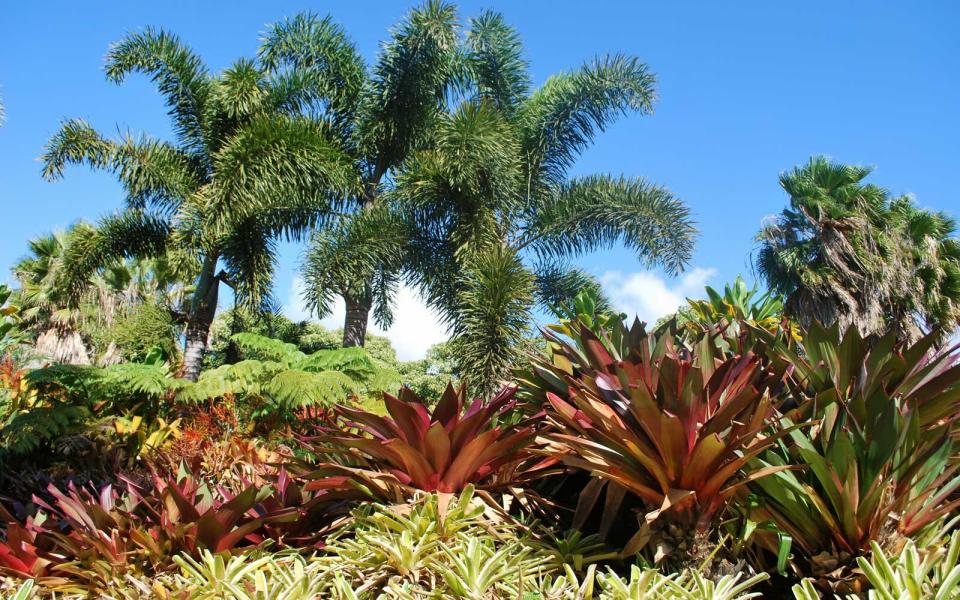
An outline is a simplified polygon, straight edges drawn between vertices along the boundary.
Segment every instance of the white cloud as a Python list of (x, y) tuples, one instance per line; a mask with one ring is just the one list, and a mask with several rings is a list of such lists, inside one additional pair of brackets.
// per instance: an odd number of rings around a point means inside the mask
[(651, 272), (633, 272), (624, 274), (619, 271), (606, 271), (600, 278), (601, 283), (616, 309), (625, 313), (631, 318), (636, 314), (641, 320), (651, 324), (661, 317), (673, 312), (684, 303), (687, 297), (703, 297), (704, 287), (716, 274), (716, 269), (710, 268), (694, 267), (678, 280), (671, 283), (658, 274)]
[[(448, 340), (448, 334), (435, 311), (427, 307), (415, 289), (402, 285), (398, 291), (394, 312), (394, 323), (387, 331), (382, 330), (371, 320), (368, 328), (368, 332), (387, 337), (395, 348), (399, 359), (405, 361), (423, 358), (429, 346)], [(294, 320), (304, 320), (311, 317), (303, 302), (304, 280), (297, 276), (292, 283), (287, 302), (282, 309), (285, 315)], [(342, 328), (345, 311), (343, 299), (338, 296), (334, 303), (332, 314), (319, 321), (321, 325), (330, 329)]]

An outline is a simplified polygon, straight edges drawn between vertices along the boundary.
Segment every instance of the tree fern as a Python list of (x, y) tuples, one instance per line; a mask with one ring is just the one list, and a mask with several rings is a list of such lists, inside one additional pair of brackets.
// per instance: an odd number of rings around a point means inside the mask
[(253, 333), (244, 332), (235, 334), (230, 337), (245, 357), (251, 359), (280, 362), (288, 364), (292, 364), (303, 359), (305, 355), (298, 349), (296, 345)]
[(104, 389), (105, 393), (113, 393), (120, 392), (132, 395), (138, 394), (157, 397), (180, 388), (188, 382), (172, 377), (167, 366), (136, 363), (122, 363), (104, 368), (98, 374), (98, 382)]
[(61, 403), (51, 405), (37, 407), (14, 414), (0, 430), (0, 447), (14, 455), (24, 455), (36, 450), (49, 441), (80, 430), (91, 416), (91, 412), (87, 407)]
[(383, 367), (374, 360), (365, 349), (357, 347), (320, 350), (311, 354), (302, 353), (295, 345), (254, 333), (239, 333), (230, 337), (240, 351), (243, 361), (203, 372), (196, 383), (182, 385), (177, 396), (180, 400), (195, 402), (221, 397), (230, 394), (248, 399), (260, 399), (283, 409), (315, 405), (329, 406), (347, 401), (350, 396), (396, 388), (400, 385), (400, 376), (395, 370)]
[(330, 406), (341, 403), (349, 396), (364, 390), (363, 386), (344, 373), (336, 371), (325, 371), (317, 373), (297, 370), (285, 370), (272, 377), (264, 387), (265, 395), (281, 408), (296, 408), (315, 405)]

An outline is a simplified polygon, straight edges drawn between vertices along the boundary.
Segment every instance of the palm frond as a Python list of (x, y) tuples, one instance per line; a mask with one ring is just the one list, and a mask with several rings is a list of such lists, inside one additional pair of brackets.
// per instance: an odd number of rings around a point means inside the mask
[(631, 110), (647, 113), (652, 111), (655, 98), (655, 78), (645, 65), (636, 58), (622, 55), (603, 56), (571, 73), (553, 76), (524, 103), (519, 116), (521, 126), (523, 130), (524, 150), (530, 157), (530, 181), (545, 181), (560, 184), (565, 178), (567, 170), (582, 151), (586, 149), (598, 131), (602, 131), (616, 118)]
[[(222, 72), (212, 83), (205, 113), (205, 120), (212, 125), (218, 120), (225, 121), (240, 122), (265, 108), (270, 98), (265, 74), (254, 61), (247, 59), (239, 59)], [(211, 128), (217, 131), (232, 132), (232, 127), (218, 124)]]
[(528, 94), (530, 83), (529, 65), (523, 56), (522, 42), (516, 30), (505, 23), (501, 14), (491, 11), (484, 11), (480, 16), (470, 20), (470, 26), (465, 41), (469, 76), (479, 98), (491, 100), (501, 110), (510, 115), (518, 108)]
[(689, 208), (664, 188), (639, 179), (596, 175), (573, 180), (539, 203), (532, 212), (518, 246), (533, 249), (540, 257), (563, 258), (621, 243), (634, 250), (640, 259), (648, 264), (662, 266), (670, 273), (681, 271), (692, 255), (695, 231)]
[(524, 336), (529, 331), (530, 314), (535, 292), (534, 277), (523, 265), (518, 256), (508, 248), (498, 248), (474, 258), (467, 264), (459, 279), (458, 307), (455, 313), (444, 315), (452, 331), (458, 370), (481, 395), (501, 386), (524, 349)]
[(161, 218), (139, 210), (128, 210), (103, 218), (96, 226), (80, 223), (72, 229), (66, 242), (62, 270), (58, 277), (58, 286), (64, 290), (71, 303), (75, 303), (86, 287), (91, 275), (115, 261), (127, 258), (146, 258), (162, 255), (165, 251), (170, 234), (169, 222)]
[(177, 133), (184, 144), (196, 151), (202, 150), (206, 144), (207, 135), (203, 119), (211, 84), (208, 72), (201, 59), (176, 36), (163, 30), (148, 27), (143, 32), (131, 34), (112, 46), (107, 56), (105, 69), (108, 80), (121, 84), (130, 73), (137, 72), (148, 75), (156, 85), (166, 102)]
[(315, 14), (307, 12), (269, 26), (263, 37), (259, 53), (259, 61), (273, 77), (272, 86), (285, 105), (299, 107), (317, 102), (326, 102), (325, 112), (330, 115), (342, 139), (346, 139), (366, 77), (366, 66), (361, 55), (344, 30), (328, 16), (322, 18)]
[(539, 303), (557, 313), (556, 309), (562, 307), (570, 307), (577, 296), (583, 292), (590, 294), (597, 312), (607, 312), (610, 308), (610, 302), (604, 293), (600, 282), (591, 274), (580, 268), (571, 268), (555, 261), (548, 261), (539, 264), (535, 270), (536, 297)]
[(250, 308), (263, 308), (270, 300), (272, 283), (277, 264), (276, 247), (276, 238), (269, 233), (256, 217), (250, 217), (239, 223), (235, 223), (220, 243), (221, 256), (228, 274), (228, 283), (233, 287), (238, 303)]
[(393, 33), (391, 40), (384, 45), (373, 70), (371, 82), (361, 98), (358, 133), (361, 138), (360, 147), (367, 149), (365, 153), (373, 158), (371, 180), (375, 181), (405, 158), (409, 151), (421, 145), (428, 134), (429, 125), (441, 109), (448, 89), (453, 79), (458, 27), (455, 6), (436, 0), (429, 0), (424, 5), (413, 10)]
[(241, 221), (260, 209), (267, 207), (315, 207), (331, 212), (336, 209), (360, 187), (351, 159), (331, 139), (329, 129), (322, 123), (303, 118), (264, 114), (253, 118), (239, 128), (213, 158), (218, 177), (209, 209), (213, 220), (224, 223), (230, 220)]
[(128, 207), (141, 209), (149, 206), (164, 211), (173, 210), (200, 185), (201, 178), (195, 159), (167, 143), (145, 136), (134, 137), (128, 134), (118, 141), (108, 140), (83, 120), (73, 119), (64, 122), (47, 144), (41, 157), (44, 177), (49, 180), (60, 179), (67, 164), (85, 164), (93, 168), (113, 171), (126, 192)]

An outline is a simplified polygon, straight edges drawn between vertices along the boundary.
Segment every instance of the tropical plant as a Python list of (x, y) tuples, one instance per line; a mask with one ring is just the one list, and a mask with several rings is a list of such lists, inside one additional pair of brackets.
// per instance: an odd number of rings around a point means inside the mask
[(168, 308), (153, 301), (149, 301), (132, 306), (119, 315), (106, 333), (110, 343), (115, 344), (122, 359), (128, 361), (144, 361), (154, 353), (171, 362), (175, 362), (178, 356), (178, 341), (179, 329)]
[(339, 201), (315, 190), (353, 190), (355, 182), (349, 168), (350, 160), (334, 141), (333, 127), (302, 116), (300, 112), (318, 95), (313, 79), (271, 73), (253, 61), (241, 59), (218, 75), (211, 75), (199, 57), (173, 34), (149, 27), (114, 44), (106, 58), (107, 79), (120, 84), (133, 72), (150, 76), (170, 109), (177, 145), (146, 136), (123, 135), (119, 140), (108, 140), (82, 120), (67, 120), (49, 142), (43, 156), (44, 174), (48, 179), (60, 178), (66, 164), (79, 163), (114, 172), (126, 191), (126, 208), (71, 239), (59, 285), (74, 300), (90, 273), (121, 257), (170, 257), (180, 272), (197, 273), (185, 319), (184, 372), (188, 380), (198, 378), (221, 281), (231, 285), (240, 301), (255, 307), (267, 296), (275, 261), (275, 241), (278, 237), (297, 238), (327, 218)]
[[(363, 348), (341, 348), (305, 354), (292, 344), (251, 333), (239, 333), (230, 337), (243, 360), (203, 372), (196, 383), (186, 386), (178, 395), (179, 399), (193, 402), (233, 395), (242, 398), (265, 415), (291, 412), (306, 407), (329, 407), (346, 402), (355, 394), (371, 394), (396, 386), (399, 382), (399, 374), (394, 370), (382, 367), (374, 362)], [(255, 407), (260, 403), (266, 403), (260, 410)]]
[(853, 322), (864, 335), (881, 335), (892, 328), (904, 339), (914, 340), (925, 331), (951, 332), (958, 324), (960, 293), (960, 246), (953, 235), (954, 221), (942, 213), (932, 213), (916, 208), (908, 197), (892, 199), (885, 189), (863, 182), (872, 169), (834, 163), (823, 157), (813, 157), (808, 164), (781, 175), (780, 184), (790, 196), (790, 206), (760, 231), (757, 267), (771, 289), (786, 298), (786, 312), (807, 327), (815, 320), (828, 325), (838, 321), (843, 329)]
[[(344, 337), (359, 343), (371, 305), (382, 324), (388, 323), (391, 294), (401, 274), (419, 287), (430, 303), (447, 317), (457, 339), (458, 366), (482, 394), (496, 390), (518, 357), (530, 307), (537, 297), (549, 304), (597, 283), (585, 272), (563, 266), (563, 259), (620, 241), (636, 250), (640, 257), (674, 271), (683, 266), (691, 249), (693, 231), (686, 208), (666, 190), (639, 180), (604, 176), (567, 180), (566, 171), (599, 131), (627, 110), (650, 111), (653, 99), (653, 77), (638, 60), (618, 55), (602, 57), (578, 70), (553, 77), (539, 90), (530, 93), (530, 79), (519, 38), (497, 13), (486, 12), (471, 21), (463, 44), (458, 47), (453, 7), (433, 2), (414, 12), (383, 51), (372, 83), (357, 82), (361, 101), (349, 118), (360, 119), (351, 134), (375, 140), (386, 139), (403, 153), (388, 153), (373, 145), (384, 159), (361, 162), (375, 165), (370, 188), (378, 192), (366, 210), (316, 240), (305, 263), (308, 301), (321, 312), (328, 310), (334, 294), (347, 294), (347, 322)], [(352, 47), (331, 20), (302, 16), (275, 27), (264, 52), (284, 57), (288, 68), (305, 67), (332, 81), (346, 63), (350, 73), (364, 73)], [(392, 131), (419, 134), (397, 145), (380, 135)], [(366, 133), (361, 125), (375, 122), (365, 115), (378, 111), (384, 124)], [(464, 93), (446, 95), (463, 102), (445, 101), (444, 94), (456, 80)], [(519, 258), (520, 253), (539, 258), (533, 273)], [(389, 187), (375, 187), (385, 173), (391, 174)], [(402, 128), (391, 125), (398, 117), (407, 124)]]
[(960, 326), (960, 239), (958, 239), (955, 219), (944, 212), (933, 212), (918, 208), (908, 195), (891, 200), (890, 211), (902, 230), (913, 267), (913, 282), (917, 290), (912, 297), (916, 303), (905, 310), (916, 324), (927, 331), (942, 330), (945, 335)]
[(321, 597), (338, 597), (336, 580), (331, 581), (329, 569), (322, 561), (309, 560), (295, 553), (268, 554), (254, 559), (247, 554), (228, 556), (204, 550), (198, 559), (185, 554), (174, 558), (182, 572), (180, 582), (183, 587), (190, 590), (191, 597), (198, 600), (217, 599), (227, 596), (236, 600), (256, 600), (270, 598), (289, 600), (311, 600)]
[(10, 302), (11, 290), (4, 284), (0, 284), (0, 356), (4, 355), (10, 347), (18, 343), (19, 339), (18, 333), (16, 327), (19, 321), (18, 314), (20, 310), (18, 306)]
[(575, 525), (581, 526), (606, 487), (602, 532), (609, 530), (626, 493), (641, 499), (647, 513), (625, 551), (628, 555), (651, 543), (657, 545), (656, 559), (683, 550), (689, 559), (701, 563), (712, 549), (707, 539), (728, 502), (745, 484), (789, 467), (748, 468), (752, 459), (790, 432), (769, 429), (776, 411), (772, 390), (783, 380), (784, 371), (749, 352), (729, 357), (723, 355), (707, 336), (691, 348), (678, 347), (670, 328), (648, 333), (638, 321), (630, 329), (616, 319), (598, 336), (579, 320), (557, 327), (568, 339), (547, 333), (549, 355), (537, 361), (526, 384), (531, 395), (547, 404), (549, 418), (556, 430), (545, 433), (546, 453), (557, 456), (568, 466), (586, 471), (595, 478), (582, 492)]
[[(739, 335), (739, 325), (744, 322), (756, 327), (774, 331), (783, 326), (784, 317), (782, 300), (769, 290), (760, 295), (757, 285), (748, 288), (744, 280), (738, 275), (733, 284), (726, 284), (722, 294), (710, 286), (706, 286), (707, 299), (697, 300), (687, 298), (687, 306), (679, 308), (676, 315), (678, 325), (691, 330), (694, 335), (723, 324), (727, 330), (723, 334), (729, 337)], [(791, 332), (795, 337), (799, 335), (797, 325), (789, 324)]]
[(959, 505), (953, 494), (960, 486), (958, 466), (953, 459), (952, 426), (958, 420), (957, 399), (960, 394), (960, 367), (951, 353), (929, 354), (937, 335), (932, 333), (913, 345), (895, 345), (896, 331), (887, 334), (872, 346), (853, 325), (841, 336), (837, 326), (827, 329), (816, 326), (805, 332), (803, 345), (798, 353), (781, 344), (774, 347), (794, 369), (788, 394), (797, 407), (783, 420), (815, 418), (815, 427), (790, 431), (788, 438), (753, 461), (753, 468), (779, 470), (770, 477), (752, 482), (753, 498), (750, 519), (754, 524), (771, 522), (780, 533), (757, 527), (752, 534), (760, 545), (775, 553), (784, 534), (792, 541), (794, 570), (815, 576), (824, 589), (856, 591), (861, 582), (849, 569), (856, 558), (869, 552), (873, 541), (888, 549), (936, 524)]
[(171, 376), (168, 365), (157, 363), (123, 363), (103, 368), (80, 365), (56, 364), (28, 371), (23, 379), (30, 393), (20, 395), (19, 400), (7, 414), (0, 430), (0, 448), (15, 455), (27, 455), (66, 435), (88, 432), (98, 421), (105, 420), (107, 428), (113, 428), (116, 416), (151, 420), (164, 416), (163, 400), (187, 382)]
[(620, 55), (604, 55), (577, 69), (551, 77), (538, 89), (532, 90), (519, 36), (498, 14), (487, 12), (472, 20), (464, 45), (467, 90), (463, 102), (450, 108), (436, 124), (435, 145), (415, 153), (397, 177), (396, 195), (419, 233), (408, 254), (409, 274), (451, 326), (460, 371), (480, 391), (498, 388), (527, 346), (522, 343), (533, 305), (555, 306), (586, 288), (597, 290), (597, 281), (585, 271), (569, 268), (564, 261), (593, 250), (618, 244), (628, 246), (646, 264), (663, 266), (670, 273), (683, 269), (692, 249), (694, 230), (687, 208), (666, 189), (637, 178), (609, 175), (568, 176), (571, 166), (602, 130), (627, 111), (650, 112), (655, 96), (653, 75), (637, 58)]
[(338, 449), (346, 461), (358, 461), (361, 468), (389, 473), (403, 486), (419, 490), (458, 493), (470, 484), (485, 488), (515, 485), (552, 464), (552, 459), (536, 460), (529, 450), (535, 436), (533, 420), (513, 425), (505, 418), (515, 403), (515, 388), (505, 388), (490, 400), (478, 398), (467, 406), (465, 386), (457, 390), (450, 384), (431, 413), (421, 399), (407, 388), (401, 389), (398, 397), (383, 393), (388, 417), (345, 406), (336, 407), (340, 428), (311, 438), (311, 446), (323, 454)]
[(472, 486), (467, 486), (458, 496), (428, 494), (415, 498), (409, 512), (388, 506), (366, 506), (354, 511), (354, 522), (330, 540), (324, 559), (355, 591), (359, 598), (376, 597), (383, 592), (389, 597), (422, 598), (429, 592), (462, 598), (518, 597), (525, 581), (532, 582), (541, 573), (553, 571), (560, 567), (549, 558), (532, 556), (525, 528), (490, 514), (486, 504), (475, 497)]
[(858, 557), (857, 562), (872, 587), (866, 596), (871, 600), (883, 600), (897, 598), (916, 600), (931, 598), (935, 600), (960, 598), (960, 532), (954, 532), (943, 545), (919, 550), (911, 539), (896, 556), (887, 557), (876, 542), (871, 543), (871, 558)]
[(16, 574), (26, 577), (66, 577), (96, 585), (124, 572), (153, 572), (171, 567), (174, 558), (181, 552), (197, 557), (205, 549), (217, 554), (243, 547), (256, 547), (268, 540), (281, 545), (294, 541), (305, 546), (312, 545), (331, 523), (346, 512), (350, 502), (363, 496), (357, 490), (341, 486), (342, 480), (331, 481), (320, 492), (310, 493), (300, 488), (281, 471), (276, 487), (245, 485), (236, 493), (199, 482), (186, 473), (173, 480), (154, 474), (149, 490), (125, 478), (119, 489), (109, 485), (97, 490), (70, 486), (65, 492), (52, 486), (48, 489), (51, 501), (35, 498), (40, 511), (22, 523), (0, 506), (0, 515), (6, 522), (7, 540), (0, 543), (0, 565)]
[[(457, 23), (453, 5), (431, 0), (407, 14), (383, 46), (375, 64), (369, 67), (341, 27), (328, 18), (306, 12), (269, 27), (260, 52), (261, 61), (273, 72), (314, 81), (323, 92), (316, 106), (318, 120), (331, 123), (338, 144), (350, 158), (361, 184), (350, 192), (356, 210), (344, 216), (335, 227), (316, 233), (306, 272), (309, 305), (322, 316), (329, 312), (334, 295), (343, 296), (346, 306), (342, 346), (364, 345), (370, 311), (380, 325), (386, 327), (392, 322), (392, 299), (397, 283), (407, 232), (383, 197), (393, 184), (394, 173), (413, 151), (430, 143), (430, 130), (455, 82), (457, 50)], [(327, 194), (329, 188), (317, 188), (314, 193)]]
[(117, 317), (121, 317), (144, 303), (154, 304), (170, 312), (178, 311), (184, 290), (165, 258), (150, 260), (131, 259), (111, 261), (82, 281), (78, 281), (74, 299), (63, 289), (68, 247), (73, 239), (87, 235), (91, 228), (87, 223), (80, 223), (67, 230), (35, 238), (29, 242), (30, 253), (13, 267), (13, 273), (20, 285), (15, 295), (22, 308), (23, 327), (33, 340), (35, 353), (42, 358), (73, 364), (109, 364), (117, 361), (116, 350), (109, 332)]

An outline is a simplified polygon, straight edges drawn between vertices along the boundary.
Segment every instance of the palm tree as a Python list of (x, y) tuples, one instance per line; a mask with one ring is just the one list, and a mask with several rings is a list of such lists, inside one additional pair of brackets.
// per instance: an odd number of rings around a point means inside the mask
[(254, 307), (267, 298), (275, 261), (274, 245), (279, 236), (294, 239), (313, 229), (337, 208), (345, 193), (319, 193), (315, 191), (357, 189), (349, 160), (335, 142), (335, 125), (304, 117), (301, 111), (318, 97), (314, 81), (292, 74), (271, 75), (254, 61), (241, 59), (217, 76), (210, 74), (199, 57), (175, 36), (153, 28), (126, 37), (112, 47), (105, 62), (107, 79), (121, 84), (129, 74), (138, 72), (149, 76), (166, 102), (174, 127), (176, 144), (143, 135), (107, 139), (82, 120), (68, 120), (49, 142), (43, 157), (45, 178), (61, 178), (65, 164), (80, 163), (114, 172), (126, 191), (126, 209), (100, 220), (98, 226), (73, 239), (67, 253), (63, 285), (73, 299), (90, 274), (120, 256), (169, 257), (181, 272), (197, 272), (192, 300), (187, 310), (184, 355), (184, 376), (196, 381), (217, 305), (220, 283), (230, 285), (241, 302)]
[(863, 335), (879, 335), (893, 328), (902, 339), (917, 339), (922, 328), (945, 328), (948, 333), (957, 323), (960, 283), (957, 239), (949, 237), (955, 228), (949, 217), (916, 208), (907, 197), (891, 199), (889, 193), (881, 187), (863, 182), (872, 169), (831, 162), (823, 157), (814, 157), (806, 164), (780, 176), (781, 187), (790, 195), (790, 206), (760, 231), (757, 267), (769, 287), (786, 298), (786, 312), (807, 327), (814, 320), (827, 324), (839, 322), (842, 329), (854, 323)]
[(386, 200), (393, 185), (396, 172), (413, 152), (427, 146), (433, 126), (456, 79), (458, 26), (453, 5), (432, 0), (410, 12), (384, 45), (375, 65), (368, 67), (342, 28), (328, 18), (306, 13), (271, 26), (265, 36), (259, 58), (273, 72), (309, 79), (326, 92), (313, 114), (320, 122), (329, 123), (342, 150), (351, 157), (360, 186), (346, 202), (357, 209), (315, 234), (312, 267), (306, 272), (309, 283), (308, 305), (321, 317), (329, 313), (335, 296), (345, 299), (346, 313), (343, 331), (343, 347), (363, 346), (371, 310), (377, 322), (386, 328), (392, 321), (391, 300), (398, 282), (404, 242), (408, 234)]
[(68, 364), (86, 364), (109, 361), (111, 352), (98, 356), (96, 345), (90, 339), (93, 332), (106, 330), (117, 316), (133, 306), (147, 302), (155, 302), (173, 312), (181, 305), (184, 290), (178, 276), (170, 271), (163, 259), (130, 259), (114, 261), (91, 275), (77, 291), (78, 297), (73, 303), (61, 285), (67, 250), (73, 237), (83, 235), (93, 227), (85, 223), (79, 223), (68, 230), (37, 237), (29, 242), (29, 253), (13, 267), (13, 274), (21, 286), (16, 291), (24, 328), (36, 336), (35, 347), (38, 355)]
[(398, 173), (394, 202), (413, 232), (404, 261), (407, 276), (418, 285), (451, 326), (459, 369), (481, 390), (497, 385), (507, 374), (523, 347), (534, 302), (547, 306), (573, 297), (583, 288), (599, 289), (596, 280), (583, 270), (568, 268), (566, 261), (596, 249), (622, 244), (636, 252), (639, 261), (675, 273), (682, 269), (691, 255), (695, 231), (687, 208), (666, 189), (638, 178), (601, 174), (571, 178), (568, 172), (579, 156), (612, 121), (630, 111), (650, 113), (654, 99), (654, 77), (638, 59), (619, 55), (601, 57), (573, 71), (553, 76), (533, 91), (518, 34), (497, 13), (487, 12), (472, 20), (462, 49), (464, 78), (462, 101), (436, 121), (432, 145), (413, 154)]
[(912, 292), (904, 300), (913, 302), (905, 305), (901, 319), (913, 319), (907, 325), (918, 331), (941, 330), (946, 337), (960, 325), (960, 239), (956, 238), (957, 229), (955, 219), (943, 212), (933, 212), (918, 208), (907, 195), (892, 200), (890, 204), (891, 222), (896, 223), (903, 233), (904, 251), (912, 265), (913, 282), (910, 287)]

